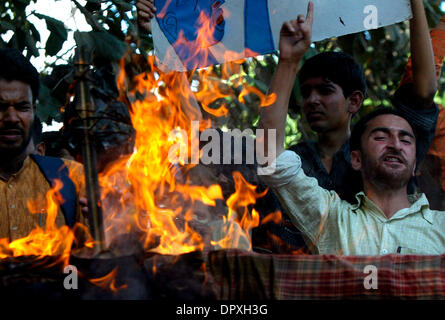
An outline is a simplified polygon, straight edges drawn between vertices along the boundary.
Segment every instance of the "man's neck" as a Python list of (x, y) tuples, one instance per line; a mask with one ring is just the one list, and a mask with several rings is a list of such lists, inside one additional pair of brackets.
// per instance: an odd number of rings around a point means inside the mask
[(408, 198), (407, 187), (405, 186), (401, 188), (397, 189), (389, 189), (384, 187), (380, 187), (374, 186), (365, 182), (364, 184), (364, 188), (366, 196), (375, 204), (379, 207), (388, 219), (392, 217), (395, 213), (402, 209), (409, 208), (411, 205)]
[(330, 172), (332, 167), (333, 159), (334, 156), (346, 142), (349, 138), (350, 134), (350, 130), (349, 126), (346, 128), (342, 128), (318, 134), (317, 150), (318, 150), (321, 160), (327, 172)]
[(8, 180), (11, 176), (19, 171), (22, 167), (25, 159), (26, 159), (27, 155), (24, 151), (23, 153), (15, 157), (11, 158), (4, 158), (0, 160), (0, 177), (5, 180)]

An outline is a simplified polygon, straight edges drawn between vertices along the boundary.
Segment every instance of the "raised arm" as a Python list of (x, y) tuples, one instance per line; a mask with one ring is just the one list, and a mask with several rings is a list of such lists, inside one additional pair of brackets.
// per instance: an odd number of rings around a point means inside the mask
[(283, 25), (280, 33), (279, 50), (280, 52), (278, 65), (271, 82), (269, 90), (269, 94), (276, 94), (276, 100), (273, 104), (260, 110), (260, 127), (266, 131), (265, 136), (265, 150), (268, 150), (268, 143), (272, 143), (267, 140), (267, 129), (276, 129), (276, 158), (284, 151), (284, 144), (286, 120), (290, 96), (301, 59), (303, 58), (311, 43), (314, 4), (309, 1), (306, 18), (304, 15), (299, 15), (297, 19), (286, 22)]
[(429, 32), (424, 6), (422, 0), (411, 0), (412, 9), (413, 13), (413, 17), (410, 21), (410, 42), (413, 77), (413, 92), (419, 99), (423, 108), (433, 108), (433, 101), (437, 88), (436, 73), (434, 59), (434, 55)]

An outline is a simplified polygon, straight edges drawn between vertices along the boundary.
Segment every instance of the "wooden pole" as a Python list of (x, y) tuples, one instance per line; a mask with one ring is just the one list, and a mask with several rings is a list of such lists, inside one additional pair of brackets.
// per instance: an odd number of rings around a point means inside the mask
[(95, 240), (94, 253), (98, 254), (102, 252), (104, 248), (104, 240), (103, 219), (101, 207), (100, 190), (98, 179), (97, 158), (94, 140), (94, 131), (93, 133), (94, 123), (95, 105), (93, 100), (90, 95), (88, 84), (89, 65), (85, 59), (88, 55), (83, 47), (76, 48), (76, 55), (75, 59), (76, 65), (75, 73), (77, 102), (76, 109), (81, 121), (82, 149), (84, 169), (85, 169), (85, 178), (88, 203), (89, 218), (92, 235)]

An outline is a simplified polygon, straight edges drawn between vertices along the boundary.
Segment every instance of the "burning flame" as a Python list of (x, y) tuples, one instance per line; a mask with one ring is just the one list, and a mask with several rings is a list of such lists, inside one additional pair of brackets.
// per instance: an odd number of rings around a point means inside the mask
[[(166, 73), (157, 68), (153, 55), (149, 57), (148, 62), (151, 72), (144, 73), (133, 79), (135, 90), (129, 90), (123, 59), (121, 63), (121, 72), (118, 77), (118, 85), (121, 91), (135, 97), (136, 93), (145, 95), (143, 101), (132, 98), (132, 122), (137, 133), (135, 151), (131, 157), (115, 164), (112, 168), (100, 177), (105, 216), (106, 234), (108, 244), (121, 233), (134, 232), (141, 234), (145, 249), (153, 252), (176, 255), (197, 250), (238, 247), (251, 249), (250, 236), (251, 229), (259, 225), (259, 213), (248, 208), (267, 192), (257, 193), (256, 186), (249, 184), (239, 172), (233, 172), (236, 192), (226, 201), (227, 213), (224, 217), (213, 217), (212, 212), (217, 200), (223, 200), (221, 187), (216, 184), (205, 186), (191, 184), (187, 173), (194, 165), (186, 158), (173, 165), (169, 160), (169, 154), (173, 145), (179, 140), (181, 144), (180, 149), (189, 150), (197, 147), (192, 144), (191, 121), (200, 120), (200, 132), (212, 126), (209, 121), (202, 121), (201, 108), (215, 117), (226, 116), (228, 112), (225, 98), (237, 99), (243, 103), (245, 95), (254, 94), (259, 97), (261, 106), (267, 106), (274, 103), (276, 96), (264, 94), (241, 78), (233, 77), (233, 73), (240, 70), (240, 62), (232, 62), (223, 67), (219, 76), (213, 67), (199, 70), (196, 74), (199, 85), (193, 93), (189, 86), (193, 78), (183, 73)], [(202, 12), (199, 21), (198, 41), (191, 43), (186, 40), (181, 32), (177, 44), (192, 46), (197, 54), (203, 55), (203, 49), (212, 46), (211, 41), (215, 26)], [(213, 239), (208, 240), (207, 234), (198, 231), (192, 226), (198, 221), (197, 212), (199, 202), (208, 208), (202, 215), (206, 224), (212, 226)], [(229, 88), (231, 83), (242, 87), (239, 97)], [(220, 102), (220, 107), (216, 109), (210, 106), (216, 101)], [(122, 199), (118, 202), (111, 199)]]
[(98, 278), (94, 279), (89, 279), (88, 281), (93, 284), (103, 289), (110, 290), (114, 293), (116, 293), (120, 290), (128, 288), (128, 284), (124, 284), (118, 287), (116, 285), (116, 277), (118, 270), (116, 266), (111, 272), (103, 277)]
[[(121, 62), (121, 71), (117, 79), (122, 97), (127, 95), (132, 104), (131, 113), (132, 122), (136, 131), (135, 152), (130, 156), (115, 162), (100, 175), (101, 196), (107, 247), (123, 235), (136, 234), (146, 250), (158, 253), (176, 255), (198, 250), (239, 247), (251, 249), (250, 231), (259, 224), (259, 212), (249, 209), (264, 193), (256, 193), (256, 186), (248, 183), (239, 172), (234, 172), (235, 192), (226, 202), (227, 214), (221, 217), (213, 214), (217, 202), (223, 200), (223, 192), (219, 184), (199, 185), (191, 183), (190, 170), (197, 165), (186, 159), (179, 163), (171, 163), (168, 155), (176, 140), (171, 138), (171, 132), (180, 129), (187, 133), (187, 137), (181, 136), (188, 150), (196, 149), (191, 140), (191, 121), (199, 121), (199, 131), (212, 127), (210, 120), (203, 120), (201, 109), (217, 117), (229, 114), (225, 100), (230, 98), (243, 102), (246, 95), (252, 93), (259, 97), (261, 106), (271, 105), (276, 97), (267, 95), (249, 85), (240, 77), (234, 77), (232, 73), (238, 73), (241, 67), (239, 62), (232, 62), (222, 67), (219, 75), (213, 67), (201, 70), (196, 73), (199, 85), (194, 93), (189, 87), (193, 79), (192, 74), (163, 72), (156, 66), (154, 56), (149, 56), (148, 62), (150, 71), (139, 75), (129, 80), (125, 72), (125, 62), (132, 59), (131, 55), (126, 55)], [(61, 187), (59, 182), (47, 195), (48, 208), (45, 228), (38, 227), (26, 237), (9, 243), (6, 239), (0, 239), (0, 258), (23, 255), (47, 256), (60, 255), (67, 264), (75, 233), (66, 226), (57, 229), (54, 221), (58, 211), (56, 198)], [(201, 14), (200, 19), (201, 27), (198, 37), (200, 45), (196, 47), (197, 53), (204, 47), (209, 46), (213, 28), (209, 18)], [(117, 269), (101, 279), (90, 280), (95, 284), (117, 290), (114, 280)], [(208, 237), (209, 231), (196, 230), (196, 224), (203, 226), (212, 226), (213, 237)], [(229, 87), (234, 84), (242, 87), (238, 97)], [(210, 106), (216, 101), (220, 101), (220, 107), (216, 109)], [(93, 247), (91, 239), (83, 245)], [(140, 93), (144, 96), (143, 100), (135, 99)], [(199, 215), (197, 207), (205, 207)], [(28, 209), (34, 213), (31, 202)], [(228, 51), (224, 54), (240, 55)], [(130, 80), (134, 87), (129, 88)], [(185, 41), (182, 36), (178, 41)]]
[[(58, 212), (58, 204), (63, 201), (60, 197), (59, 191), (63, 185), (60, 180), (56, 180), (54, 187), (50, 189), (46, 195), (46, 222), (44, 228), (38, 226), (26, 237), (15, 240), (9, 243), (7, 239), (0, 239), (0, 258), (15, 257), (24, 255), (31, 256), (35, 256), (38, 258), (42, 258), (46, 256), (60, 256), (61, 261), (66, 265), (68, 261), (74, 239), (74, 233), (69, 227), (65, 226), (58, 228), (55, 223)], [(28, 201), (28, 210), (32, 213), (40, 213), (40, 207), (36, 203), (41, 202), (37, 199)]]

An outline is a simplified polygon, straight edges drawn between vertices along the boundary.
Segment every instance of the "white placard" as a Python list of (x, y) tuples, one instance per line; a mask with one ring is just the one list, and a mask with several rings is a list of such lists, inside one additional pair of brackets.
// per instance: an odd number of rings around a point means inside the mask
[[(215, 64), (241, 59), (250, 56), (261, 55), (275, 51), (278, 47), (280, 29), (284, 21), (295, 19), (300, 14), (306, 14), (308, 0), (166, 0), (155, 0), (157, 11), (157, 18), (152, 20), (152, 30), (156, 57), (164, 70), (184, 71), (195, 67), (200, 68)], [(412, 16), (410, 0), (311, 0), (314, 4), (314, 19), (312, 40), (315, 42), (328, 38), (350, 34), (394, 24), (408, 19)], [(197, 30), (195, 17), (204, 11), (215, 21), (219, 14), (224, 17), (223, 24), (215, 42), (204, 48), (195, 42), (191, 29)], [(177, 37), (180, 33), (183, 20), (188, 23), (185, 28), (189, 29), (190, 46), (186, 43), (178, 47)], [(196, 54), (196, 47), (199, 47), (199, 54)]]

